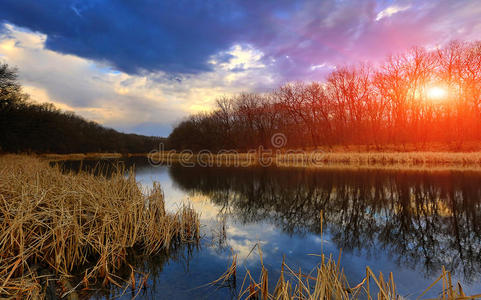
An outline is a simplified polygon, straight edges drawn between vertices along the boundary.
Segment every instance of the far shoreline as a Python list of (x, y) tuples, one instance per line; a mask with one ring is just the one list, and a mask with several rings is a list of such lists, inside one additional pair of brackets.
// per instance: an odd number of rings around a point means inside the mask
[(202, 167), (252, 167), (256, 166), (265, 167), (287, 167), (329, 169), (378, 169), (401, 170), (466, 170), (481, 171), (481, 151), (473, 152), (388, 152), (334, 152), (289, 150), (273, 150), (275, 151), (240, 153), (225, 152), (211, 154), (206, 152), (197, 154), (189, 153), (170, 152), (166, 151), (156, 153), (150, 156), (151, 160), (157, 163), (178, 163), (190, 166), (196, 164)]
[[(283, 167), (334, 169), (369, 169), (402, 170), (465, 171), (481, 171), (481, 150), (469, 152), (443, 151), (392, 151), (388, 152), (376, 151), (329, 151), (318, 150), (314, 151), (290, 150), (281, 150), (277, 149), (264, 152), (236, 152), (232, 151), (218, 152), (205, 152), (197, 153), (187, 152), (165, 151), (150, 153), (86, 153), (56, 154), (52, 153), (44, 154), (30, 154), (49, 161), (76, 160), (116, 159), (136, 157), (146, 157), (159, 164), (178, 163), (195, 164), (206, 167), (243, 167), (266, 166), (258, 162), (267, 159), (272, 163), (268, 166)], [(316, 155), (315, 163), (311, 161), (312, 155)]]

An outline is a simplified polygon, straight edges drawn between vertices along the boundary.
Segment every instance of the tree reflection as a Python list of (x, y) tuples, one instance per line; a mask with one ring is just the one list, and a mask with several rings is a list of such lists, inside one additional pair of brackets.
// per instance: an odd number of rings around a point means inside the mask
[(481, 270), (481, 228), (477, 220), (481, 213), (481, 174), (466, 172), (410, 172), (365, 170), (361, 171), (297, 169), (253, 168), (184, 168), (173, 165), (170, 169), (171, 177), (180, 188), (190, 193), (206, 195), (225, 212), (229, 212), (245, 223), (268, 220), (290, 235), (302, 235), (308, 233), (320, 234), (319, 213), (321, 209), (328, 230), (337, 246), (348, 251), (388, 252), (401, 265), (414, 267), (422, 264), (427, 275), (439, 272), (442, 265), (454, 272), (461, 272), (468, 281)]

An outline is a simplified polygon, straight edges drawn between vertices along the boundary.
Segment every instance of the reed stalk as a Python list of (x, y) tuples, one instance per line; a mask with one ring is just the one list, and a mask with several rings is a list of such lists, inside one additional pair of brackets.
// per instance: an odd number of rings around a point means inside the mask
[[(174, 245), (199, 241), (199, 217), (190, 207), (183, 207), (176, 213), (169, 213), (165, 211), (163, 194), (159, 185), (155, 184), (147, 191), (136, 182), (133, 172), (124, 170), (120, 168), (108, 176), (96, 175), (92, 172), (64, 173), (58, 166), (50, 167), (48, 162), (35, 157), (14, 155), (0, 156), (0, 297), (43, 298), (49, 291), (44, 288), (46, 282), (53, 282), (60, 286), (64, 295), (72, 294), (72, 289), (87, 287), (89, 283), (101, 281), (105, 285), (111, 284), (118, 285), (115, 273), (120, 267), (128, 264), (127, 253), (132, 250), (151, 255), (167, 250)], [(85, 275), (81, 286), (69, 284), (68, 279), (77, 272)]]
[[(366, 275), (358, 284), (351, 286), (340, 265), (341, 251), (337, 261), (330, 255), (327, 259), (324, 254), (319, 255), (320, 263), (309, 272), (305, 273), (300, 269), (296, 271), (292, 269), (285, 263), (285, 259), (282, 260), (280, 275), (274, 288), (269, 290), (268, 283), (268, 271), (265, 267), (262, 260), (262, 252), (258, 244), (261, 268), (259, 279), (255, 279), (251, 272), (247, 269), (237, 297), (239, 299), (259, 299), (263, 300), (280, 299), (290, 300), (295, 299), (315, 300), (336, 299), (347, 300), (358, 299), (397, 300), (404, 299), (397, 290), (392, 271), (386, 278), (381, 271), (377, 277), (370, 267), (366, 266)], [(481, 294), (466, 296), (460, 283), (453, 284), (451, 274), (443, 268), (441, 274), (417, 299), (421, 299), (428, 291), (437, 291), (438, 299), (452, 300), (457, 299), (472, 299), (481, 298)], [(236, 274), (236, 264), (232, 264), (224, 274), (212, 284), (216, 284), (220, 280), (225, 281), (230, 280), (229, 275)]]

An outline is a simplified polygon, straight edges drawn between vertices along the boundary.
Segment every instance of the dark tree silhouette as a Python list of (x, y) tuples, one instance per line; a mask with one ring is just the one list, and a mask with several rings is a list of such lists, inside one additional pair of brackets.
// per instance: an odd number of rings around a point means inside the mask
[(144, 153), (158, 148), (162, 138), (120, 133), (112, 129), (106, 128), (94, 122), (86, 120), (72, 113), (60, 111), (51, 104), (38, 104), (30, 102), (28, 95), (24, 94), (17, 80), (17, 70), (1, 63), (0, 68), (0, 150), (6, 152), (64, 153), (109, 152), (132, 153)]
[[(170, 146), (176, 150), (189, 149), (195, 150), (204, 149), (254, 149), (261, 145), (270, 147), (269, 138), (273, 133), (282, 132), (287, 136), (287, 147), (293, 148), (341, 145), (364, 145), (378, 148), (389, 144), (403, 150), (407, 143), (419, 149), (426, 149), (426, 145), (441, 144), (455, 150), (469, 142), (481, 143), (481, 42), (464, 43), (452, 42), (442, 49), (431, 51), (415, 47), (403, 55), (391, 56), (378, 69), (368, 65), (353, 67), (337, 67), (327, 78), (326, 82), (298, 83), (289, 83), (271, 92), (262, 94), (242, 94), (217, 101), (217, 109), (211, 113), (192, 116), (175, 128), (169, 138)], [(434, 99), (430, 93), (433, 89), (441, 89), (446, 93), (443, 99)]]

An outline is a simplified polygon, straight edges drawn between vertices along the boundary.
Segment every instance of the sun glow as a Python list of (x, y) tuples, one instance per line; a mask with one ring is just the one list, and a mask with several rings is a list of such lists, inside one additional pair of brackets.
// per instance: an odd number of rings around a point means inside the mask
[(438, 86), (432, 86), (427, 89), (427, 95), (428, 99), (433, 100), (444, 100), (447, 96), (447, 91), (445, 88)]

